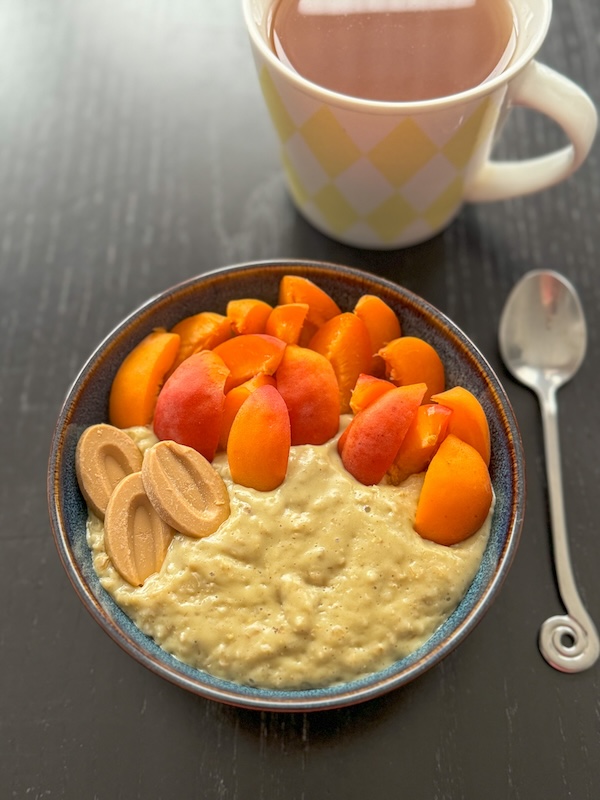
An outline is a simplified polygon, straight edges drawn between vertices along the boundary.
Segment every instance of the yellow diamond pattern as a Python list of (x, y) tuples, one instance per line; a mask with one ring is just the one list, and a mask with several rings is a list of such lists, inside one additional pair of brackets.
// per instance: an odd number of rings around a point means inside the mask
[[(469, 161), (478, 140), (488, 135), (488, 126), (482, 127), (490, 104), (488, 98), (478, 106), (474, 113), (464, 122), (457, 132), (442, 149), (443, 153), (457, 169), (464, 169)], [(493, 114), (489, 116), (489, 126), (494, 124)]]
[(359, 215), (347, 201), (339, 190), (332, 184), (328, 184), (319, 191), (313, 199), (315, 204), (325, 219), (332, 230), (340, 234), (346, 230), (360, 219)]
[(355, 162), (361, 155), (360, 150), (331, 111), (327, 107), (323, 106), (308, 119), (299, 129), (305, 141), (327, 174), (333, 178), (340, 174)]
[(302, 183), (296, 170), (290, 160), (285, 150), (282, 150), (281, 157), (284, 170), (286, 174), (290, 191), (295, 202), (302, 207), (310, 200), (310, 196)]
[[(412, 119), (405, 119), (369, 152), (368, 157), (372, 164), (382, 172), (395, 188), (399, 188), (417, 173), (438, 151), (437, 147)], [(407, 152), (411, 153), (410, 163), (398, 157), (398, 153)]]
[[(316, 208), (333, 233), (343, 234), (359, 222), (369, 226), (382, 243), (392, 243), (400, 238), (404, 230), (416, 222), (426, 223), (432, 230), (439, 230), (453, 215), (460, 205), (464, 188), (463, 172), (475, 148), (490, 135), (495, 119), (489, 98), (480, 103), (449, 140), (444, 145), (437, 145), (419, 126), (414, 118), (405, 119), (367, 153), (362, 152), (330, 108), (319, 106), (303, 124), (296, 124), (289, 113), (267, 68), (263, 67), (260, 73), (260, 84), (273, 122), (282, 144), (282, 161), (291, 194), (296, 204), (310, 216), (310, 208)], [(359, 213), (334, 181), (362, 158), (379, 171), (395, 193), (367, 214)], [(446, 169), (457, 173), (444, 190), (424, 209), (420, 203), (410, 204), (411, 188), (405, 185), (436, 157), (446, 159)], [(324, 185), (315, 193), (306, 188), (295, 165), (297, 157), (291, 158), (287, 148), (292, 146), (288, 141), (299, 134), (323, 171)], [(410, 159), (402, 159), (397, 155), (410, 151)]]
[(401, 234), (406, 227), (418, 219), (418, 215), (414, 208), (403, 198), (396, 193), (367, 216), (367, 221), (380, 237), (383, 242), (388, 242), (392, 241)]
[(433, 202), (422, 216), (428, 223), (432, 229), (436, 229), (446, 222), (446, 221), (460, 204), (464, 188), (462, 177), (457, 177), (436, 200)]
[(281, 141), (285, 142), (292, 136), (296, 129), (292, 119), (286, 109), (274, 84), (271, 76), (267, 68), (263, 67), (259, 75), (259, 79), (264, 98), (275, 128)]

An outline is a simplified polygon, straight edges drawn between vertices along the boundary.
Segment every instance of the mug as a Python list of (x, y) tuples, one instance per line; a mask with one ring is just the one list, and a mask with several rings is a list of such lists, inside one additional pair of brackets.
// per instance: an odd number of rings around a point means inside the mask
[[(412, 245), (430, 238), (448, 226), (466, 202), (499, 201), (543, 190), (567, 178), (582, 164), (590, 151), (597, 128), (597, 114), (591, 99), (578, 85), (534, 59), (547, 34), (552, 12), (552, 0), (511, 0), (517, 22), (516, 50), (504, 72), (460, 94), (418, 102), (381, 102), (342, 95), (313, 84), (282, 63), (271, 49), (268, 36), (269, 16), (277, 0), (243, 0), (243, 9), (262, 92), (280, 142), (281, 159), (291, 197), (300, 213), (316, 228), (340, 242), (361, 248), (392, 249)], [(518, 161), (496, 162), (489, 156), (511, 106), (529, 107), (548, 116), (562, 128), (571, 143), (553, 153)]]

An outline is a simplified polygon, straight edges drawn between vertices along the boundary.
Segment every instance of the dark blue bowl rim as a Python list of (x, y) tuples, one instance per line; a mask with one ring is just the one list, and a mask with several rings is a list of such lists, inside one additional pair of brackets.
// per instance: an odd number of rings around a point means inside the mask
[[(409, 290), (389, 280), (361, 270), (336, 263), (298, 259), (273, 259), (245, 262), (218, 268), (187, 279), (150, 298), (134, 310), (105, 337), (87, 360), (72, 384), (62, 405), (52, 438), (47, 477), (47, 498), (53, 535), (60, 559), (74, 588), (87, 610), (108, 635), (126, 652), (147, 668), (174, 684), (202, 697), (249, 709), (298, 712), (338, 708), (373, 699), (413, 680), (438, 663), (457, 647), (482, 619), (504, 581), (514, 558), (520, 538), (525, 509), (525, 460), (519, 428), (506, 392), (486, 359), (469, 338), (442, 312)], [(474, 605), (460, 614), (449, 635), (434, 636), (416, 652), (381, 671), (354, 681), (321, 689), (290, 691), (269, 690), (239, 685), (188, 667), (160, 649), (150, 638), (142, 634), (142, 643), (135, 641), (122, 630), (123, 625), (136, 627), (102, 588), (99, 597), (92, 591), (70, 543), (61, 495), (61, 473), (66, 467), (63, 444), (80, 393), (93, 376), (94, 363), (141, 317), (150, 314), (157, 305), (214, 280), (266, 269), (279, 276), (292, 271), (310, 278), (349, 279), (358, 283), (364, 291), (387, 291), (415, 313), (423, 315), (458, 347), (462, 349), (487, 382), (508, 443), (507, 464), (512, 492), (504, 538), (490, 574), (485, 576)]]

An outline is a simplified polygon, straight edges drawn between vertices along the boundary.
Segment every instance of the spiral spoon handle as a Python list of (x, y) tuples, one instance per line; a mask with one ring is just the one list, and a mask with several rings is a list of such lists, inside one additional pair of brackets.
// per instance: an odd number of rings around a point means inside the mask
[(570, 557), (564, 507), (556, 394), (554, 386), (549, 383), (540, 385), (538, 393), (542, 415), (545, 451), (555, 568), (560, 596), (568, 614), (550, 617), (541, 626), (539, 637), (539, 648), (546, 661), (557, 670), (571, 673), (586, 670), (596, 662), (600, 653), (600, 642), (597, 631), (580, 598), (574, 579)]

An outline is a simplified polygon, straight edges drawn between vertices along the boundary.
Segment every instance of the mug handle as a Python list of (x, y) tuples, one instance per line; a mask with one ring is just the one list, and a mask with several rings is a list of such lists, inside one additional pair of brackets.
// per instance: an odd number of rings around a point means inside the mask
[(581, 166), (590, 151), (596, 133), (598, 121), (596, 109), (588, 95), (572, 81), (538, 62), (532, 60), (515, 83), (516, 89), (509, 103), (530, 108), (548, 116), (561, 127), (571, 143), (563, 148), (547, 155), (523, 160), (502, 162), (486, 161), (466, 190), (465, 199), (471, 202), (485, 202), (509, 199), (539, 191), (554, 185), (567, 178)]

